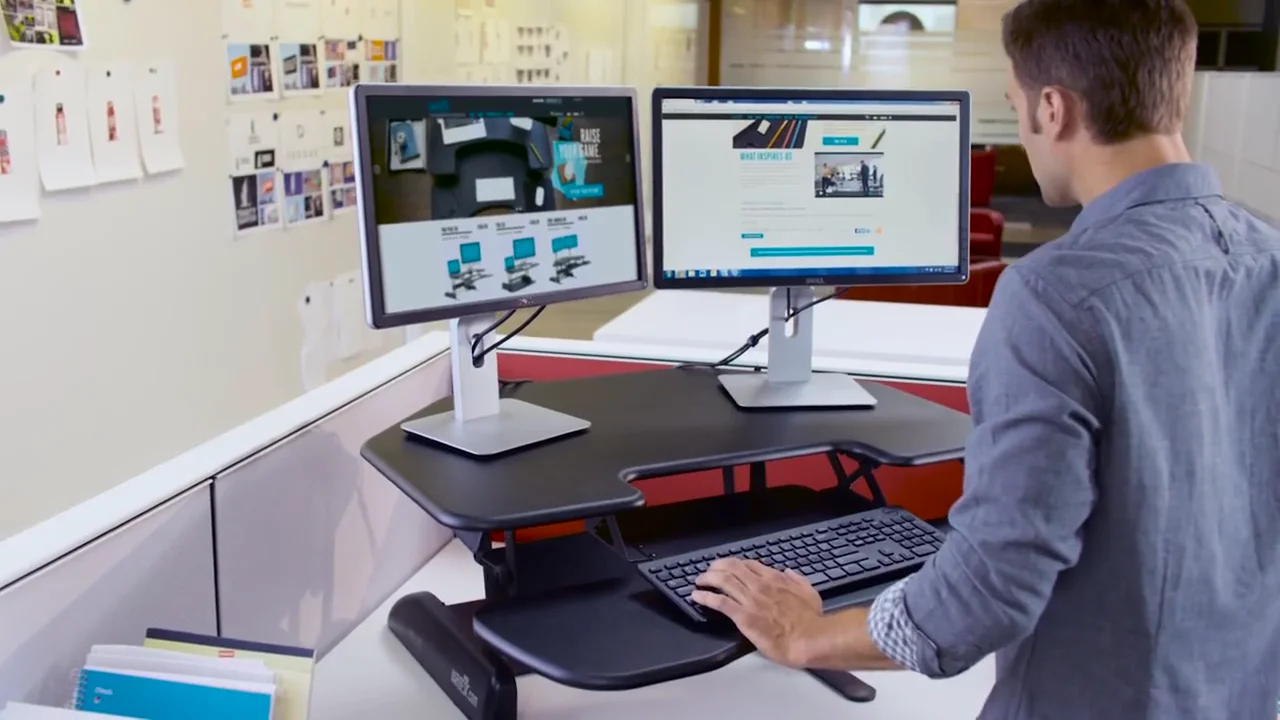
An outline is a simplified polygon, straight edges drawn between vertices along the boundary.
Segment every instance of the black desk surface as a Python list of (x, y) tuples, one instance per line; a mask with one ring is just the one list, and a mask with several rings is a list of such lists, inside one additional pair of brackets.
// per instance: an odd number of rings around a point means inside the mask
[[(612, 514), (644, 505), (643, 495), (627, 482), (649, 477), (840, 450), (888, 465), (920, 465), (960, 458), (971, 424), (967, 415), (882, 384), (865, 381), (861, 384), (879, 400), (877, 408), (865, 410), (741, 410), (725, 395), (713, 372), (699, 369), (668, 369), (646, 372), (523, 384), (513, 393), (514, 397), (590, 420), (593, 424), (587, 432), (494, 458), (479, 459), (408, 436), (396, 424), (365, 443), (361, 455), (443, 525), (459, 530), (503, 530)], [(451, 410), (451, 399), (441, 400), (413, 417)]]

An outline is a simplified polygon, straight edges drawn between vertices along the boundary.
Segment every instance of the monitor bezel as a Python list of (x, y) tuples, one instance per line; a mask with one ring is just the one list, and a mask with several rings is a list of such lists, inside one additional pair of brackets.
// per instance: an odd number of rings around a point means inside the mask
[[(439, 84), (421, 85), (358, 83), (350, 90), (350, 109), (357, 192), (357, 208), (367, 323), (373, 328), (384, 329), (599, 297), (643, 290), (649, 286), (649, 272), (643, 201), (645, 189), (642, 176), (641, 135), (638, 96), (635, 88), (612, 86), (521, 86)], [(632, 152), (636, 195), (634, 209), (637, 273), (635, 280), (550, 291), (476, 302), (462, 302), (423, 309), (387, 312), (384, 299), (378, 229), (373, 204), (365, 202), (365, 195), (372, 192), (373, 160), (364, 149), (360, 131), (368, 126), (367, 104), (371, 97), (420, 97), (425, 98), (442, 97), (481, 97), (504, 96), (522, 98), (549, 97), (591, 97), (624, 98), (630, 101), (633, 132)]]
[[(970, 273), (969, 244), (971, 98), (966, 90), (876, 90), (727, 87), (661, 87), (654, 90), (651, 97), (652, 199), (652, 240), (653, 286), (658, 289), (727, 289), (749, 287), (794, 287), (799, 286), (836, 287), (902, 285), (942, 285), (967, 283)], [(957, 273), (921, 273), (906, 275), (864, 275), (802, 274), (766, 277), (666, 277), (663, 257), (664, 243), (664, 202), (662, 140), (662, 102), (668, 99), (715, 100), (719, 99), (775, 101), (779, 100), (928, 101), (960, 102), (959, 167), (960, 194), (958, 208), (959, 263)]]

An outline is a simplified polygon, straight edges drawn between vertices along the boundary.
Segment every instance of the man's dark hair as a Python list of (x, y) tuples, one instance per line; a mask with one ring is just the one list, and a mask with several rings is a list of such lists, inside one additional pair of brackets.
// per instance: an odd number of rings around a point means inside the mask
[(1184, 0), (1026, 0), (1005, 14), (1002, 23), (1003, 46), (1011, 61), (1014, 75), (1031, 100), (1033, 131), (1038, 94), (1043, 88), (1053, 86), (1069, 91), (1083, 106), (1083, 123), (1097, 142), (1113, 145), (1142, 135), (1176, 133), (1184, 119), (1188, 102), (1198, 30), (1196, 22)]

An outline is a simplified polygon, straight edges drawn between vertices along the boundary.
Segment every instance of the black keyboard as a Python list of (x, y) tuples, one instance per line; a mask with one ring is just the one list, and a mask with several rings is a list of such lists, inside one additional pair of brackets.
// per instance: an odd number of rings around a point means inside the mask
[(876, 585), (914, 572), (941, 546), (944, 536), (940, 531), (902, 509), (882, 508), (732, 543), (637, 564), (643, 576), (696, 621), (707, 621), (704, 608), (691, 600), (695, 580), (715, 559), (733, 556), (755, 560), (779, 570), (791, 569), (803, 575), (820, 594), (832, 595)]

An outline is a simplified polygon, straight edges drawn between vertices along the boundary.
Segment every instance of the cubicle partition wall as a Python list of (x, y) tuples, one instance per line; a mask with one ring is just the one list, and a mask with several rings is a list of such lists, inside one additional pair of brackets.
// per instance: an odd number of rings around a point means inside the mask
[(69, 702), (75, 691), (74, 673), (80, 668), (92, 643), (137, 644), (148, 627), (159, 626), (211, 634), (217, 631), (213, 553), (213, 524), (210, 483), (206, 481), (134, 518), (121, 518), (119, 527), (78, 548), (66, 548), (67, 555), (0, 590), (0, 708), (10, 699), (61, 706)]
[(436, 332), (418, 340), (0, 544), (0, 707), (12, 700), (64, 706), (74, 695), (73, 675), (94, 643), (139, 644), (149, 626), (251, 639), (296, 643), (327, 651), (452, 537), (360, 459), (357, 452), (367, 437), (447, 393), (450, 385), (446, 334)]
[(217, 476), (214, 481), (219, 605), (224, 635), (312, 647), (324, 654), (453, 536), (359, 457), (360, 448), (373, 434), (450, 393), (450, 369), (447, 354), (430, 361)]
[[(0, 704), (13, 699), (61, 705), (73, 696), (72, 675), (94, 643), (139, 643), (146, 628), (156, 626), (258, 640), (310, 645), (325, 656), (450, 541), (451, 536), (358, 457), (363, 441), (448, 393), (450, 381), (446, 334), (434, 332), (133, 480), (0, 546), (0, 616)], [(724, 351), (657, 343), (638, 345), (517, 337), (499, 358), (503, 375), (541, 381), (661, 368), (680, 363), (713, 361)], [(959, 469), (952, 464), (931, 475), (924, 468), (885, 469), (880, 477), (887, 495), (927, 517), (941, 515), (958, 491)], [(963, 368), (927, 376), (922, 361), (898, 363), (907, 374), (892, 375), (882, 357), (814, 359), (819, 369), (906, 380), (908, 391), (963, 410), (963, 388), (947, 381)], [(655, 505), (715, 493), (724, 486), (720, 473), (701, 473), (646, 480), (641, 489)], [(766, 464), (770, 483), (829, 486), (835, 479), (826, 457), (816, 456)], [(374, 643), (380, 652), (411, 662), (388, 635)], [(751, 468), (737, 468), (737, 485), (745, 489)], [(762, 362), (760, 351), (743, 356), (747, 364)], [(402, 710), (416, 717), (422, 710), (413, 705)], [(958, 337), (957, 346), (970, 347), (971, 339)], [(404, 682), (420, 682), (416, 669)]]

